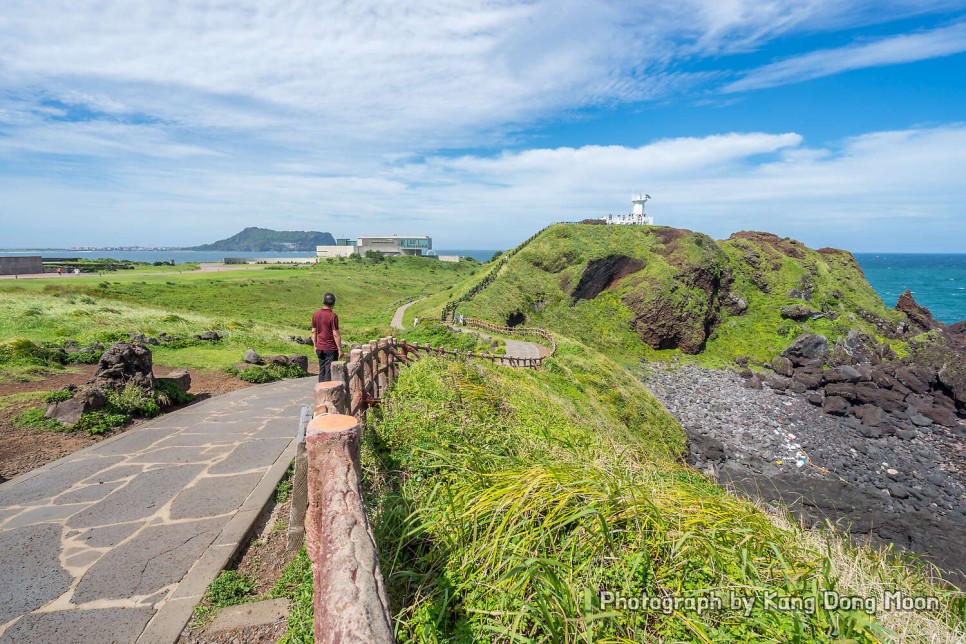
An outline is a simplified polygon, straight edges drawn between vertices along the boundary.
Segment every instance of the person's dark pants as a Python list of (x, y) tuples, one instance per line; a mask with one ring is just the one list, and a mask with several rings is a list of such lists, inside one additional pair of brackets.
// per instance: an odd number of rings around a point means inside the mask
[(323, 350), (316, 350), (319, 363), (319, 382), (329, 381), (332, 379), (331, 374), (331, 364), (338, 358), (338, 350), (333, 350), (329, 351)]

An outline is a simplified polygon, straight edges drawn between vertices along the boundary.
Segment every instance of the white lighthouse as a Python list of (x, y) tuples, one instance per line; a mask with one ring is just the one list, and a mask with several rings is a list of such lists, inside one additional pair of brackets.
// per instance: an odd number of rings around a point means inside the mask
[(649, 216), (645, 213), (645, 204), (651, 197), (647, 194), (640, 193), (632, 196), (632, 213), (625, 215), (609, 215), (603, 218), (604, 222), (608, 225), (653, 225), (654, 221), (653, 217)]
[(646, 215), (644, 210), (646, 202), (651, 198), (649, 194), (639, 194), (635, 195), (632, 199), (633, 208), (630, 217), (632, 221), (628, 223), (639, 225), (653, 225), (653, 217)]

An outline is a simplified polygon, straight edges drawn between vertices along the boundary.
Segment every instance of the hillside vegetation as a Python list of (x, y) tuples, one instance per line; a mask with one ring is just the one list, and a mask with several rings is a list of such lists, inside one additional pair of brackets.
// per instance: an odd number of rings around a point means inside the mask
[[(625, 364), (635, 364), (639, 358), (666, 359), (674, 355), (697, 355), (708, 364), (732, 363), (739, 356), (748, 356), (753, 362), (766, 363), (801, 333), (821, 333), (833, 340), (855, 329), (880, 336), (899, 325), (904, 315), (886, 307), (865, 279), (851, 253), (832, 249), (812, 250), (795, 241), (764, 233), (738, 233), (720, 243), (703, 234), (674, 228), (561, 224), (551, 226), (495, 267), (494, 280), (457, 308), (461, 314), (504, 323), (522, 323), (550, 328), (598, 348)], [(452, 296), (443, 293), (414, 307), (413, 315), (435, 316)], [(476, 278), (453, 289), (456, 296), (468, 291), (480, 280)]]
[(305, 251), (314, 254), (317, 245), (335, 245), (335, 240), (329, 232), (305, 231), (282, 231), (253, 227), (248, 227), (237, 234), (228, 238), (211, 243), (189, 248), (186, 250), (220, 250), (236, 252), (276, 252)]
[[(630, 372), (588, 347), (560, 337), (558, 353), (539, 371), (519, 370), (444, 358), (426, 358), (405, 369), (364, 431), (363, 464), (365, 491), (400, 642), (571, 642), (894, 641), (953, 642), (963, 635), (961, 600), (895, 560), (808, 532), (733, 496), (679, 461), (686, 441), (682, 429)], [(311, 641), (311, 570), (298, 560), (284, 592), (295, 600), (287, 641)], [(938, 598), (938, 610), (929, 613), (881, 610), (885, 591)], [(662, 602), (722, 598), (722, 606), (702, 611), (683, 603), (667, 609), (636, 609), (607, 601), (616, 597)], [(865, 597), (877, 602), (873, 615), (857, 608), (840, 609), (822, 602), (826, 592)], [(786, 611), (775, 606), (779, 597), (802, 603)]]

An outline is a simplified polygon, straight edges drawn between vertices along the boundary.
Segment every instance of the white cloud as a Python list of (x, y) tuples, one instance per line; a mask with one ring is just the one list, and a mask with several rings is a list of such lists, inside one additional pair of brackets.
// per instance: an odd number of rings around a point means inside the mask
[[(857, 250), (965, 251), (966, 227), (962, 207), (962, 168), (966, 166), (966, 124), (935, 128), (872, 133), (843, 141), (832, 147), (811, 147), (797, 134), (741, 133), (657, 141), (641, 147), (601, 146), (531, 150), (488, 157), (437, 157), (402, 164), (397, 160), (343, 168), (342, 172), (323, 175), (304, 167), (250, 167), (242, 172), (187, 157), (180, 172), (126, 171), (111, 190), (89, 187), (45, 189), (39, 181), (28, 178), (0, 180), (0, 187), (13, 213), (19, 207), (34, 214), (24, 225), (46, 230), (44, 238), (80, 245), (118, 243), (189, 244), (210, 241), (248, 225), (327, 230), (338, 235), (390, 232), (428, 233), (444, 247), (510, 246), (551, 222), (626, 212), (632, 188), (654, 195), (649, 208), (660, 224), (696, 229), (720, 238), (740, 229), (766, 230), (795, 237), (813, 246), (837, 246)], [(51, 228), (49, 212), (93, 213)]]
[(726, 93), (731, 93), (796, 83), (858, 69), (906, 63), (950, 55), (966, 51), (966, 23), (959, 23), (950, 26), (920, 33), (894, 36), (867, 43), (817, 51), (779, 61), (753, 70), (740, 79), (729, 84), (722, 90)]
[(324, 143), (349, 140), (402, 149), (418, 140), (426, 149), (477, 144), (509, 128), (568, 109), (603, 103), (625, 103), (659, 96), (688, 83), (691, 74), (673, 70), (676, 60), (745, 49), (793, 30), (869, 22), (940, 10), (955, 2), (901, 0), (842, 2), (838, 0), (535, 0), (530, 2), (451, 0), (428, 3), (402, 3), (389, 0), (293, 3), (280, 0), (243, 0), (221, 3), (193, 0), (124, 3), (95, 0), (7, 0), (0, 22), (0, 79), (8, 90), (27, 92), (43, 87), (40, 97), (80, 103), (105, 112), (143, 114), (186, 127), (241, 129), (260, 136)]
[[(797, 134), (744, 133), (660, 141), (640, 147), (591, 146), (451, 157), (449, 150), (475, 148), (500, 151), (535, 123), (552, 122), (587, 107), (620, 105), (669, 96), (719, 75), (715, 70), (690, 71), (686, 64), (753, 49), (778, 36), (869, 24), (962, 7), (962, 0), (577, 0), (396, 2), (389, 0), (290, 2), (279, 0), (108, 2), (101, 0), (6, 0), (0, 20), (0, 246), (37, 243), (90, 244), (129, 243), (190, 244), (212, 240), (245, 225), (331, 229), (342, 234), (398, 229), (402, 218), (453, 244), (511, 244), (549, 221), (622, 210), (632, 187), (651, 191), (663, 218), (717, 232), (738, 221), (766, 229), (782, 211), (781, 195), (803, 200), (827, 194), (824, 213), (841, 213), (845, 204), (863, 213), (876, 194), (842, 178), (880, 186), (878, 171), (892, 171), (876, 154), (925, 145), (928, 152), (962, 161), (927, 131), (870, 137), (848, 142), (843, 150), (810, 148)], [(950, 173), (926, 156), (880, 192), (902, 200), (903, 213), (922, 213), (928, 200), (943, 217), (951, 211), (951, 181), (940, 182), (935, 196), (915, 189), (913, 178), (928, 186)], [(905, 50), (923, 55), (927, 45), (914, 40)], [(700, 210), (722, 213), (722, 220), (702, 219)]]

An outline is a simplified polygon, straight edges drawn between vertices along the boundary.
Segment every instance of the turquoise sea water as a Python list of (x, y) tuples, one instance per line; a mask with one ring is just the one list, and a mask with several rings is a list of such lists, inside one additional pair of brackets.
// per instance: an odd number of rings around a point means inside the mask
[(900, 294), (906, 290), (911, 290), (917, 303), (928, 308), (936, 319), (948, 324), (966, 319), (966, 254), (908, 254), (856, 253), (855, 256), (868, 281), (888, 306), (894, 306)]

